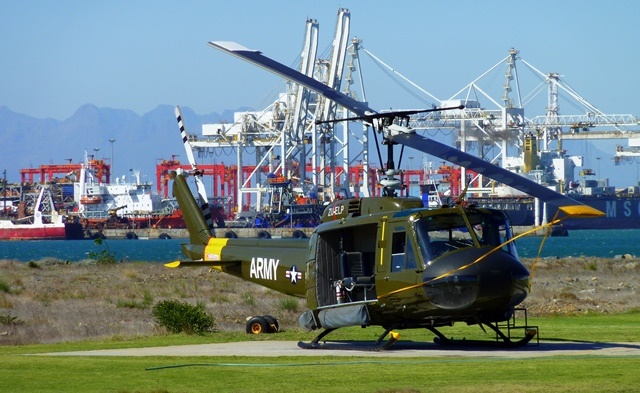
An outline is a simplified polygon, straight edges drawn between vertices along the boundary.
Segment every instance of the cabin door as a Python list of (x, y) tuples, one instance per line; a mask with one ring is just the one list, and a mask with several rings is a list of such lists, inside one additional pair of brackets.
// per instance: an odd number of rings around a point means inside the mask
[(377, 272), (379, 285), (378, 290), (378, 295), (394, 295), (388, 299), (393, 299), (392, 301), (404, 304), (414, 301), (417, 295), (421, 293), (421, 288), (415, 286), (420, 278), (421, 280), (421, 275), (418, 271), (418, 259), (415, 253), (417, 249), (413, 243), (412, 239), (409, 235), (407, 224), (404, 222), (402, 223), (387, 225), (387, 232), (384, 237), (378, 237), (384, 240), (378, 250)]

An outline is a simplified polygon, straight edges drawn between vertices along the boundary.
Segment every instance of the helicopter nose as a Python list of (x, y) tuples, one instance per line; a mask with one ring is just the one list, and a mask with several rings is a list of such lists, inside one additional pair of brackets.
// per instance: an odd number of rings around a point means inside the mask
[(439, 308), (449, 310), (459, 310), (471, 307), (488, 315), (496, 312), (501, 315), (523, 301), (527, 296), (530, 276), (528, 270), (512, 255), (500, 250), (487, 255), (491, 248), (484, 247), (459, 250), (443, 256), (433, 261), (424, 271), (423, 278), (425, 294), (433, 305)]

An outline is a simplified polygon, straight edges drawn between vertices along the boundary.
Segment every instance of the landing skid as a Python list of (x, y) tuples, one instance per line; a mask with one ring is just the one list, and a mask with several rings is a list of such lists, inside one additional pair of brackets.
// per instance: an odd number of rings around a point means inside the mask
[(520, 347), (525, 345), (538, 335), (538, 331), (537, 327), (522, 327), (525, 333), (524, 337), (516, 341), (512, 340), (510, 336), (505, 335), (497, 326), (491, 323), (483, 323), (483, 325), (487, 326), (496, 333), (496, 341), (480, 340), (468, 340), (464, 339), (460, 340), (456, 340), (448, 338), (435, 328), (431, 327), (426, 328), (436, 335), (434, 342), (441, 345), (451, 346), (454, 345), (463, 345), (467, 346), (471, 345), (486, 346), (492, 346), (510, 348)]
[[(472, 346), (489, 346), (507, 348), (514, 348), (523, 346), (529, 343), (532, 339), (536, 338), (539, 345), (538, 327), (529, 325), (526, 308), (515, 308), (512, 317), (508, 320), (498, 324), (487, 322), (479, 321), (480, 327), (484, 330), (485, 325), (495, 332), (495, 341), (479, 340), (453, 339), (447, 337), (434, 327), (425, 327), (436, 336), (434, 342), (441, 345), (448, 345), (453, 346), (457, 345)], [(407, 328), (407, 326), (394, 325), (386, 329), (374, 343), (368, 342), (323, 341), (326, 336), (338, 328), (329, 328), (324, 330), (314, 339), (308, 343), (302, 341), (297, 343), (299, 347), (305, 349), (329, 349), (371, 351), (380, 351), (388, 349), (396, 343), (399, 338), (399, 334), (391, 330)], [(523, 338), (519, 332), (517, 340), (512, 338), (512, 331), (523, 332), (524, 336)], [(516, 323), (516, 316), (520, 317), (524, 316), (524, 324)], [(390, 337), (385, 340), (388, 335)]]
[[(349, 350), (372, 351), (381, 351), (389, 348), (398, 341), (399, 337), (398, 333), (391, 332), (392, 329), (388, 329), (372, 344), (361, 342), (328, 342), (326, 341), (320, 342), (324, 337), (336, 329), (326, 329), (313, 340), (309, 343), (303, 342), (302, 341), (298, 342), (298, 347), (305, 349), (334, 349)], [(384, 340), (387, 335), (389, 335), (388, 339)]]

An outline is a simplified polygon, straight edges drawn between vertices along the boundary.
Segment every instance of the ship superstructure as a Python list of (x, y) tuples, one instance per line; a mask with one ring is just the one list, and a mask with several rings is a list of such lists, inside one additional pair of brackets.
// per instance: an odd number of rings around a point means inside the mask
[(85, 153), (85, 161), (80, 168), (78, 181), (74, 182), (74, 198), (77, 208), (76, 216), (94, 226), (119, 223), (132, 228), (139, 227), (163, 227), (184, 228), (184, 222), (176, 204), (172, 200), (166, 199), (161, 195), (154, 192), (152, 183), (141, 181), (140, 172), (132, 171), (132, 179), (127, 180), (126, 176), (117, 179), (112, 183), (104, 183), (96, 179), (94, 168)]
[(79, 181), (74, 183), (74, 199), (78, 205), (78, 212), (81, 217), (92, 219), (105, 219), (109, 217), (109, 213), (112, 212), (121, 217), (125, 217), (156, 212), (162, 208), (162, 196), (154, 193), (152, 188), (152, 184), (148, 182), (141, 182), (139, 172), (133, 173), (133, 179), (129, 181), (125, 177), (117, 178), (115, 183), (108, 184), (96, 181), (91, 172), (91, 167), (82, 167)]

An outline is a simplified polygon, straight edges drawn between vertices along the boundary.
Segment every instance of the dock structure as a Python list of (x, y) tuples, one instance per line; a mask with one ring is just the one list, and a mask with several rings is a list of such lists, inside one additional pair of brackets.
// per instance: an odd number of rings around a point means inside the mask
[[(216, 237), (223, 238), (227, 237), (250, 238), (309, 238), (315, 228), (218, 228), (214, 229)], [(174, 239), (187, 239), (189, 236), (187, 229), (174, 229), (147, 228), (143, 229), (105, 229), (102, 232), (107, 239), (127, 239), (131, 238), (144, 239), (159, 239), (163, 237)], [(135, 234), (135, 237), (130, 234)]]

